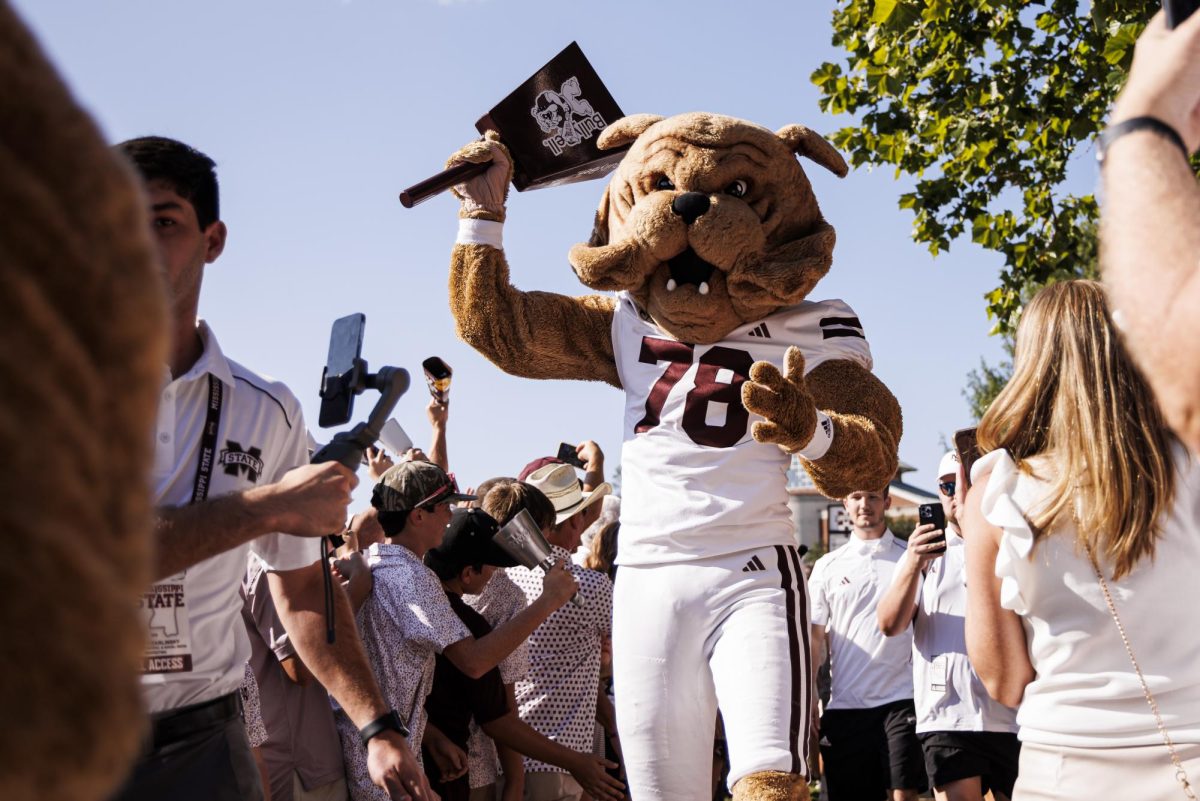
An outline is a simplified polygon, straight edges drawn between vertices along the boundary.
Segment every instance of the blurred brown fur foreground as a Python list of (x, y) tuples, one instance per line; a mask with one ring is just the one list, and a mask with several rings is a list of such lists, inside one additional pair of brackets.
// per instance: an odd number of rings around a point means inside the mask
[(136, 600), (148, 584), (150, 434), (165, 355), (165, 311), (160, 278), (136, 181), (109, 150), (89, 117), (78, 107), (35, 42), (4, 0), (0, 0), (0, 459), (0, 530), (8, 552), (0, 567), (0, 799), (103, 799), (123, 777), (138, 747), (143, 728), (137, 680), (142, 645)]

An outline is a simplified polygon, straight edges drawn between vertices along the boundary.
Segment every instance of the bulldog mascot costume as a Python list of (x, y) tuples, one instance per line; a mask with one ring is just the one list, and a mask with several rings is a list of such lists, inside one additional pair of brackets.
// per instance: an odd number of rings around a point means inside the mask
[(902, 416), (894, 396), (871, 373), (872, 360), (860, 321), (842, 301), (809, 302), (806, 297), (831, 264), (835, 233), (823, 218), (797, 155), (844, 176), (848, 166), (831, 145), (806, 127), (791, 124), (776, 132), (738, 119), (701, 112), (665, 118), (640, 114), (615, 121), (599, 137), (603, 150), (632, 144), (604, 192), (589, 243), (573, 246), (568, 259), (583, 285), (615, 295), (562, 296), (513, 288), (500, 239), (512, 161), (494, 136), (465, 146), (450, 161), (493, 162), (487, 173), (458, 188), (462, 219), (451, 262), (450, 302), (460, 336), (506, 372), (529, 378), (599, 380), (625, 390), (624, 490), (614, 617), (615, 685), (618, 723), (633, 800), (693, 801), (709, 797), (714, 724), (719, 706), (730, 748), (730, 787), (737, 801), (807, 800), (807, 742), (812, 705), (806, 588), (786, 496), (786, 471), (796, 453), (821, 492), (834, 499), (866, 487), (884, 487), (895, 474)]
[(151, 434), (168, 346), (165, 295), (138, 179), (108, 147), (96, 125), (78, 105), (27, 28), (4, 0), (0, 0), (0, 295), (0, 445), (5, 457), (0, 487), (0, 530), (14, 550), (0, 565), (0, 609), (6, 637), (0, 652), (0, 797), (6, 801), (103, 801), (124, 780), (147, 728), (138, 681), (144, 647), (138, 602), (151, 579)]

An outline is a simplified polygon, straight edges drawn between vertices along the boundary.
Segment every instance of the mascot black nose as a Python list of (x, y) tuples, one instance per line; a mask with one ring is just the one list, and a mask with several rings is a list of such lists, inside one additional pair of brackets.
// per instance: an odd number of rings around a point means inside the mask
[(685, 192), (675, 197), (671, 207), (673, 212), (681, 217), (686, 224), (690, 225), (699, 217), (709, 210), (711, 204), (708, 196), (699, 192)]

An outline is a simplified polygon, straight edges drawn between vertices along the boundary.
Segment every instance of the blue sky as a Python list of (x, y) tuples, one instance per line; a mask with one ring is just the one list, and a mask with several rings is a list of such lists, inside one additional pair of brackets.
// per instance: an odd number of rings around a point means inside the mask
[[(516, 471), (528, 460), (554, 451), (559, 441), (598, 440), (615, 468), (620, 450), (622, 397), (603, 385), (529, 381), (504, 375), (455, 338), (446, 298), (447, 264), (456, 226), (456, 202), (448, 194), (407, 211), (395, 199), (399, 190), (438, 169), (448, 155), (474, 135), (473, 121), (571, 40), (577, 40), (626, 113), (721, 112), (776, 128), (798, 121), (827, 134), (850, 120), (821, 115), (809, 75), (822, 61), (841, 58), (829, 43), (832, 2), (656, 2), (556, 3), (513, 0), (213, 0), (203, 3), (130, 0), (14, 0), (76, 93), (112, 141), (152, 133), (181, 138), (216, 159), (222, 186), (222, 216), (231, 229), (227, 251), (206, 273), (201, 308), (230, 356), (290, 384), (315, 427), (318, 383), (332, 319), (357, 310), (368, 315), (365, 356), (373, 368), (392, 363), (414, 373), (414, 387), (397, 407), (396, 417), (419, 445), (429, 439), (419, 362), (436, 353), (454, 368), (450, 432), (451, 467), (465, 484)], [(935, 260), (910, 240), (911, 216), (895, 204), (904, 187), (887, 171), (856, 170), (842, 181), (805, 161), (824, 214), (839, 233), (833, 268), (811, 297), (846, 299), (864, 323), (879, 375), (898, 396), (906, 417), (900, 457), (919, 469), (909, 479), (931, 489), (943, 439), (970, 421), (961, 388), (982, 355), (993, 363), (1001, 357), (1000, 341), (989, 336), (982, 294), (994, 286), (1000, 260), (965, 241)], [(565, 258), (571, 244), (586, 239), (603, 185), (592, 182), (511, 196), (505, 242), (517, 287), (582, 294)], [(359, 419), (372, 401), (359, 399)]]

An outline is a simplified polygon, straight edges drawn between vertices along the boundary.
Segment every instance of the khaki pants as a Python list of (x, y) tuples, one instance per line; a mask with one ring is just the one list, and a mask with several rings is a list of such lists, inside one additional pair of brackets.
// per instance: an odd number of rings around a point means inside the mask
[[(1186, 797), (1175, 778), (1175, 771), (1166, 748), (1163, 744), (1118, 748), (1075, 748), (1063, 746), (1051, 746), (1025, 742), (1021, 748), (1018, 776), (1012, 801), (1090, 801), (1127, 798), (1139, 801), (1177, 801)], [(1200, 744), (1176, 744), (1176, 749), (1194, 789), (1200, 784)]]
[(557, 772), (527, 772), (525, 776), (524, 793), (524, 801), (579, 801), (583, 792), (582, 787), (569, 774)]

